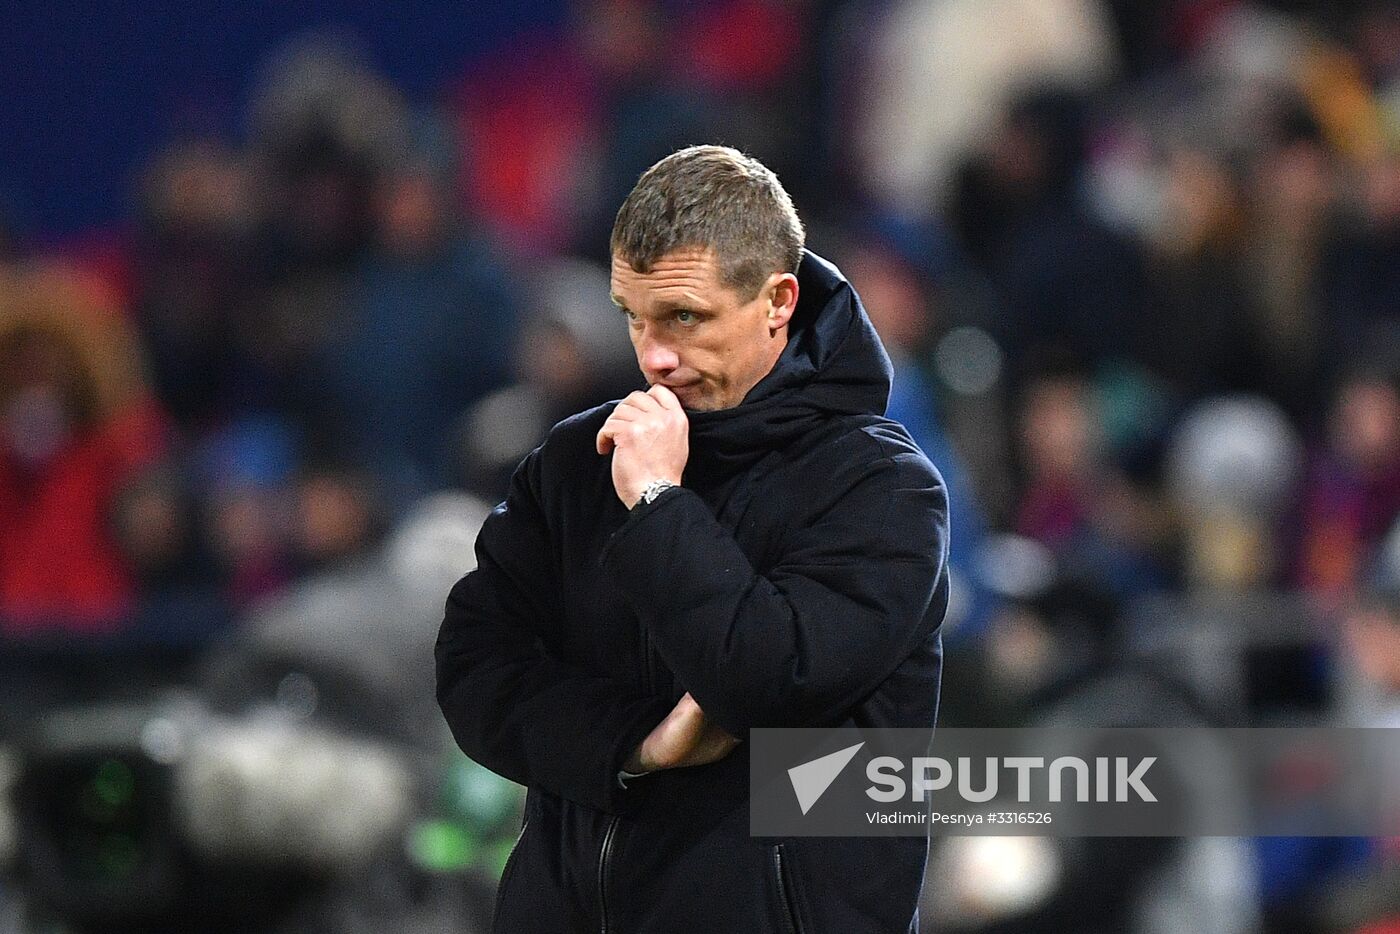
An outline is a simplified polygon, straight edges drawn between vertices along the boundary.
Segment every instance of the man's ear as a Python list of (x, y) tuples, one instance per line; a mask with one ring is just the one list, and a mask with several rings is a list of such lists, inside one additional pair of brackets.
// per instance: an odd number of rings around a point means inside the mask
[(787, 326), (796, 309), (798, 298), (799, 288), (796, 276), (791, 273), (775, 273), (770, 279), (765, 291), (769, 302), (767, 315), (769, 331), (774, 333)]

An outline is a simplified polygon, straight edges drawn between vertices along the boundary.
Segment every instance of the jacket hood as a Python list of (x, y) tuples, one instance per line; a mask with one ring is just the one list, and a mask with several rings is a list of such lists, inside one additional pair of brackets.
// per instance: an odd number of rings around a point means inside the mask
[(754, 386), (739, 405), (726, 410), (690, 413), (691, 466), (707, 470), (743, 468), (807, 432), (832, 415), (883, 415), (890, 397), (892, 364), (853, 288), (833, 264), (805, 250), (797, 274), (799, 285), (798, 305), (789, 328), (788, 342), (771, 372)]

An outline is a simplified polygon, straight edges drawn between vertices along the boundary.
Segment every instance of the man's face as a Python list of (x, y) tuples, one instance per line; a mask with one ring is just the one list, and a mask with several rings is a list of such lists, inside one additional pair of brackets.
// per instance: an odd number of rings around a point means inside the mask
[(786, 342), (787, 322), (796, 301), (796, 279), (789, 274), (773, 274), (753, 298), (740, 294), (724, 283), (714, 253), (709, 249), (685, 248), (668, 253), (643, 275), (614, 255), (611, 276), (611, 295), (626, 317), (638, 363), (649, 384), (668, 386), (688, 411), (710, 411), (734, 407), (771, 370)]

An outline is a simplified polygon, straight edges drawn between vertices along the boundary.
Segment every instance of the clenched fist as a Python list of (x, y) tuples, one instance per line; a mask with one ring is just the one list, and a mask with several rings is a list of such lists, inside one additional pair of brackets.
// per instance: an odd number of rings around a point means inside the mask
[(636, 391), (620, 402), (598, 433), (596, 444), (599, 455), (613, 454), (612, 477), (617, 495), (629, 510), (638, 502), (645, 487), (656, 480), (665, 480), (679, 486), (688, 457), (688, 419), (680, 402), (671, 390), (661, 385), (656, 385), (646, 392)]

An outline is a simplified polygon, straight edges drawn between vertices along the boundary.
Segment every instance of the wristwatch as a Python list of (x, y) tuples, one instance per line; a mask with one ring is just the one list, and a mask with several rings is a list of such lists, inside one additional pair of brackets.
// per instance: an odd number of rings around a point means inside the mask
[(676, 487), (676, 484), (664, 479), (658, 479), (650, 482), (643, 489), (640, 496), (639, 502), (648, 505), (652, 504), (661, 494), (668, 490)]

